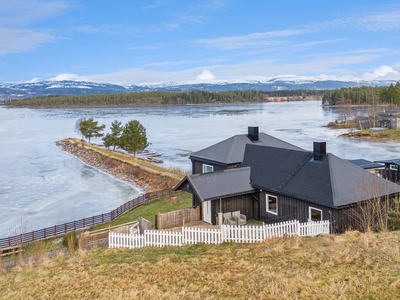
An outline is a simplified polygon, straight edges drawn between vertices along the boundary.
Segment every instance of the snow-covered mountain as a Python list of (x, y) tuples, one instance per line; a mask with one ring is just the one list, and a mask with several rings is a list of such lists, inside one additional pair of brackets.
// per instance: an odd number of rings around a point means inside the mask
[(108, 93), (122, 93), (144, 91), (174, 91), (178, 92), (194, 90), (219, 91), (238, 90), (257, 90), (270, 91), (283, 90), (306, 89), (335, 89), (345, 87), (354, 87), (366, 85), (388, 85), (396, 82), (387, 80), (383, 81), (343, 80), (333, 80), (317, 77), (293, 76), (282, 76), (265, 80), (222, 80), (202, 81), (194, 80), (190, 81), (170, 82), (155, 84), (146, 84), (125, 86), (107, 83), (99, 83), (79, 81), (43, 81), (28, 83), (8, 83), (0, 84), (0, 100), (14, 99), (39, 96), (64, 95), (101, 94)]

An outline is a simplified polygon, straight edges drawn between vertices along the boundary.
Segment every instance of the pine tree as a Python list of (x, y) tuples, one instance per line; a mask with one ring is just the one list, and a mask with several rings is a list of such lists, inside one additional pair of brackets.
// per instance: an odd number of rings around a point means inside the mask
[(116, 147), (120, 147), (120, 137), (121, 133), (123, 130), (124, 129), (120, 121), (116, 120), (113, 122), (112, 123), (110, 128), (111, 130), (111, 134), (107, 134), (103, 139), (104, 142), (104, 146), (108, 148), (108, 147), (113, 146), (113, 150), (114, 152)]
[(100, 137), (104, 135), (104, 134), (100, 132), (103, 131), (106, 125), (102, 125), (98, 126), (98, 122), (96, 120), (95, 122), (93, 118), (89, 118), (91, 119), (81, 121), (79, 124), (79, 130), (85, 138), (87, 138), (90, 145), (90, 139), (94, 137)]
[(120, 147), (129, 153), (133, 153), (136, 158), (136, 152), (139, 150), (143, 151), (149, 145), (147, 141), (146, 130), (144, 126), (140, 122), (136, 120), (132, 120), (126, 124), (123, 130), (122, 134), (120, 138), (121, 144), (120, 142)]

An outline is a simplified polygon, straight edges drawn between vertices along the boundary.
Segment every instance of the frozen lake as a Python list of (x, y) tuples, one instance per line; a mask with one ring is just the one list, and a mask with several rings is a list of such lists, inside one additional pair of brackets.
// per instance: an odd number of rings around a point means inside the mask
[[(400, 144), (391, 142), (384, 143), (338, 138), (339, 131), (331, 130), (323, 126), (335, 119), (337, 115), (336, 109), (321, 107), (321, 101), (237, 104), (102, 108), (30, 109), (6, 109), (0, 105), (0, 237), (8, 235), (21, 219), (28, 222), (28, 229), (38, 229), (108, 211), (137, 196), (140, 192), (132, 186), (85, 165), (78, 159), (62, 151), (55, 145), (55, 141), (68, 137), (80, 137), (74, 130), (76, 120), (81, 117), (93, 117), (101, 124), (106, 124), (108, 133), (111, 122), (117, 119), (124, 124), (130, 120), (137, 119), (146, 127), (149, 136), (150, 150), (164, 153), (162, 157), (166, 166), (178, 166), (185, 170), (191, 170), (191, 164), (186, 155), (236, 134), (247, 133), (247, 126), (259, 126), (261, 131), (267, 133), (303, 148), (312, 150), (312, 141), (327, 141), (327, 151), (346, 159), (364, 158), (372, 160), (399, 157)], [(93, 143), (101, 143), (101, 139), (94, 139)]]

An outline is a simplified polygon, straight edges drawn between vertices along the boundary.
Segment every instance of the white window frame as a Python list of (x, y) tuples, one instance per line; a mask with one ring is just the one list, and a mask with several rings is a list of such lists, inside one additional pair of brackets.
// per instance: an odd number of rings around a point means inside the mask
[(398, 165), (394, 164), (390, 164), (390, 170), (398, 171)]
[[(214, 171), (214, 169), (212, 165), (204, 164), (203, 163), (202, 168), (203, 173), (209, 173)], [(205, 172), (205, 168), (207, 167), (210, 167), (212, 171), (208, 172)]]
[(320, 209), (319, 209), (309, 206), (309, 220), (310, 222), (314, 220), (312, 220), (311, 209), (316, 210), (321, 212), (321, 219), (320, 221), (324, 220), (323, 219), (323, 211)]
[[(278, 197), (273, 195), (268, 194), (264, 194), (266, 195), (266, 211), (269, 213), (276, 215), (278, 215)], [(272, 211), (269, 210), (269, 197), (273, 197), (276, 198), (276, 212)]]

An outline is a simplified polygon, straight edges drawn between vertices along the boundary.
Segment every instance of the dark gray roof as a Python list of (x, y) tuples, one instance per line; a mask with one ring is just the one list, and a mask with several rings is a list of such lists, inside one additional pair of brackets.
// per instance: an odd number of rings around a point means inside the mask
[(379, 168), (384, 166), (381, 164), (370, 161), (363, 159), (355, 159), (353, 160), (346, 160), (349, 162), (361, 168), (366, 169)]
[(377, 163), (391, 164), (395, 164), (400, 165), (400, 159), (390, 159), (386, 160), (374, 161)]
[(400, 192), (400, 187), (392, 182), (381, 178), (350, 163), (331, 154), (327, 154), (320, 162), (314, 162), (312, 152), (282, 149), (252, 145), (247, 145), (244, 160), (240, 167), (251, 167), (251, 174), (250, 179), (253, 186), (262, 189), (334, 208), (385, 195)]
[(215, 172), (191, 175), (186, 176), (173, 190), (179, 190), (181, 186), (188, 181), (199, 197), (204, 201), (217, 199), (254, 192), (255, 190), (250, 183), (250, 167), (238, 168)]
[(236, 135), (232, 137), (206, 148), (198, 151), (194, 153), (190, 156), (190, 159), (202, 159), (202, 160), (218, 162), (224, 164), (230, 164), (241, 163), (243, 160), (245, 148), (246, 144), (254, 144), (274, 147), (288, 149), (299, 150), (303, 150), (303, 149), (269, 135), (264, 133), (259, 133), (259, 141), (253, 142), (246, 134)]

